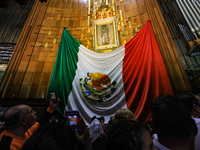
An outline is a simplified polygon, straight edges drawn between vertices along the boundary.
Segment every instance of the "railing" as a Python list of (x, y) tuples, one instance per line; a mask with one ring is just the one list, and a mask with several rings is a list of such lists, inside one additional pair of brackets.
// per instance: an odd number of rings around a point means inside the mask
[(183, 15), (189, 26), (189, 27), (196, 39), (199, 39), (200, 37), (200, 10), (199, 12), (200, 8), (200, 2), (196, 0), (176, 0), (177, 3)]

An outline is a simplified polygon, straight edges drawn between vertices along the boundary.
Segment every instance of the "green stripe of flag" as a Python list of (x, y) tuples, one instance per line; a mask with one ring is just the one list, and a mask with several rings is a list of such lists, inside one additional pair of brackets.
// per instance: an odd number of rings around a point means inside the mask
[(46, 99), (48, 102), (50, 98), (50, 96), (49, 92), (54, 90), (55, 92), (56, 90), (57, 97), (59, 97), (61, 101), (59, 106), (57, 108), (62, 114), (64, 110), (67, 103), (67, 98), (70, 93), (72, 89), (72, 83), (76, 73), (77, 68), (78, 56), (79, 49), (80, 43), (64, 28), (59, 47), (56, 60), (53, 71), (52, 73), (50, 82)]

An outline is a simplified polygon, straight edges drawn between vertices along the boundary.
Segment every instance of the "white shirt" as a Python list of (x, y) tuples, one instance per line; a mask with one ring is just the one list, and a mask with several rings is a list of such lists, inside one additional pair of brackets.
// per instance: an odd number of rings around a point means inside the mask
[(167, 148), (161, 144), (155, 139), (153, 139), (153, 143), (155, 147), (159, 150), (171, 150)]
[(200, 150), (200, 118), (192, 118), (195, 120), (196, 124), (196, 125), (198, 129), (197, 135), (195, 137), (195, 150)]

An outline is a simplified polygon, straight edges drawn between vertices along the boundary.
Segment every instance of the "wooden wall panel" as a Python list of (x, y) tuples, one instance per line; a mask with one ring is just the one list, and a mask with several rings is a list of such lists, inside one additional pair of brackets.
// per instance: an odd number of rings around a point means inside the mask
[(149, 17), (152, 21), (152, 27), (162, 55), (166, 66), (167, 71), (171, 81), (172, 86), (176, 94), (177, 93), (178, 94), (192, 92), (191, 87), (188, 80), (182, 65), (176, 49), (169, 31), (165, 22), (162, 14), (156, 0), (145, 0), (145, 3)]
[[(0, 92), (1, 99), (5, 102), (9, 99), (19, 99), (30, 100), (34, 99), (34, 103), (43, 103), (47, 93), (48, 87), (56, 58), (59, 44), (64, 27), (82, 44), (93, 51), (93, 39), (92, 21), (96, 19), (101, 19), (109, 17), (116, 16), (118, 23), (118, 29), (120, 46), (124, 44), (132, 38), (142, 27), (146, 23), (149, 18), (151, 20), (153, 31), (159, 46), (161, 54), (165, 63), (172, 84), (175, 94), (191, 92), (191, 88), (187, 79), (172, 39), (158, 5), (156, 0), (115, 0), (113, 5), (113, 0), (109, 0), (110, 6), (114, 10), (107, 14), (99, 15), (94, 14), (94, 4), (95, 0), (90, 0), (92, 4), (88, 8), (88, 0), (48, 0), (47, 3), (40, 3), (39, 0), (35, 0), (35, 3), (21, 35), (18, 44), (17, 44), (7, 69), (1, 81)], [(97, 50), (97, 52), (107, 52), (113, 49), (108, 49), (106, 50)]]

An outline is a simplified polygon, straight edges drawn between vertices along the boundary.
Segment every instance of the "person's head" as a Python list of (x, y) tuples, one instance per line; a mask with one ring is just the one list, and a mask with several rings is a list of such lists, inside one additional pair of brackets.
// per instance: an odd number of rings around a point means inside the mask
[(187, 107), (191, 115), (191, 116), (198, 117), (199, 119), (200, 115), (200, 97), (197, 96), (199, 95), (185, 94), (180, 96), (179, 97), (180, 101), (182, 101)]
[(32, 108), (27, 105), (24, 105), (20, 104), (22, 105), (17, 105), (10, 108), (6, 111), (5, 116), (5, 123), (6, 129), (14, 129), (20, 127), (26, 129), (24, 130), (28, 129), (35, 123), (36, 119), (36, 113)]
[(105, 123), (105, 118), (102, 116), (98, 118), (97, 118), (100, 122), (103, 128), (104, 126), (105, 128), (105, 124), (104, 121)]
[[(173, 144), (170, 145), (168, 141), (172, 141), (176, 143), (175, 144), (179, 145), (187, 142), (191, 140), (191, 144), (194, 144), (194, 141), (192, 140), (196, 134), (197, 130), (194, 120), (192, 119), (188, 110), (184, 104), (176, 97), (171, 95), (159, 95), (152, 104), (151, 106), (152, 120), (153, 127), (155, 131), (158, 135), (159, 142), (165, 146), (169, 148), (172, 148), (168, 146), (172, 146)], [(167, 141), (169, 145), (166, 146), (166, 145), (162, 143), (167, 143)]]
[(110, 128), (106, 142), (105, 150), (154, 150), (155, 148), (153, 144), (151, 136), (149, 132), (148, 126), (142, 124), (134, 120), (121, 120), (123, 121), (119, 121), (116, 123)]
[(97, 119), (96, 115), (95, 117), (94, 115), (91, 119), (91, 123), (94, 119)]
[(44, 124), (40, 126), (38, 130), (36, 130), (33, 134), (25, 143), (22, 148), (22, 150), (64, 150), (79, 150), (80, 146), (78, 141), (75, 136), (75, 135), (70, 126), (69, 127), (66, 123), (62, 123), (50, 122), (51, 123)]
[(101, 122), (105, 122), (105, 120), (104, 116), (101, 116), (100, 119)]
[(134, 114), (128, 109), (127, 109), (123, 108), (125, 109), (119, 109), (115, 114), (113, 120), (113, 124), (121, 120), (136, 120)]

